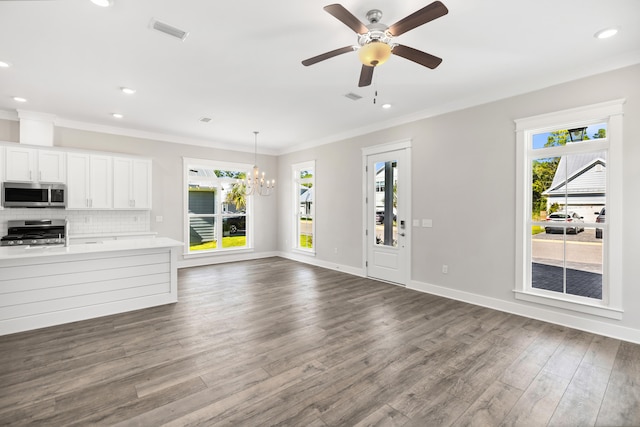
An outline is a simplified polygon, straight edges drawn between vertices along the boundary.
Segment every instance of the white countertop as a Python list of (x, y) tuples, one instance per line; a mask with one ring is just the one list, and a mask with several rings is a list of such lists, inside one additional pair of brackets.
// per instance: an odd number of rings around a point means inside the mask
[(157, 232), (119, 232), (117, 233), (104, 233), (82, 234), (70, 234), (69, 237), (71, 240), (76, 239), (86, 239), (88, 238), (93, 239), (106, 238), (129, 237), (140, 236), (140, 238), (152, 237), (157, 235)]
[(64, 246), (52, 245), (5, 247), (0, 247), (0, 260), (7, 259), (14, 259), (66, 255), (77, 255), (81, 254), (92, 253), (133, 250), (178, 247), (182, 247), (184, 243), (173, 239), (161, 237), (151, 237), (146, 238), (119, 240), (110, 240), (99, 243), (79, 244), (71, 244), (67, 247)]

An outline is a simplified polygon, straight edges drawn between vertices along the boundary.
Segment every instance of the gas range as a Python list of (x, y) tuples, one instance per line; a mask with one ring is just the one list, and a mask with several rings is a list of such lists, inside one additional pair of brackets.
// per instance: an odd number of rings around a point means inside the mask
[(0, 239), (0, 246), (42, 245), (64, 244), (66, 231), (65, 220), (10, 220), (8, 223), (8, 234), (4, 236)]

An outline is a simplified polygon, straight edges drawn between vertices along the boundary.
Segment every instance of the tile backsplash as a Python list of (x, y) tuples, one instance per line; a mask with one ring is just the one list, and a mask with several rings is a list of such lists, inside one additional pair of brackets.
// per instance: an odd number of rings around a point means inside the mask
[(7, 235), (7, 222), (11, 220), (44, 219), (68, 219), (70, 227), (70, 236), (85, 235), (92, 235), (143, 232), (150, 232), (150, 210), (106, 210), (102, 211), (92, 210), (36, 209), (6, 208), (8, 209), (0, 209), (0, 236)]

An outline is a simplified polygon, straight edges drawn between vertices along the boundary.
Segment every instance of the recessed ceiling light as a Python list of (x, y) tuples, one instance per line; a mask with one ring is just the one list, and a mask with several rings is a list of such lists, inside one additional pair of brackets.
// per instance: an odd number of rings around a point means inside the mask
[(388, 104), (383, 104), (382, 107), (384, 109), (389, 109), (391, 108), (391, 104), (390, 104), (386, 103)]
[(112, 116), (117, 119), (122, 119), (124, 116), (122, 114), (118, 113), (113, 113)]
[(125, 87), (121, 87), (121, 91), (126, 94), (131, 95), (136, 93), (136, 90), (131, 88)]
[(201, 117), (199, 120), (200, 122), (207, 123), (211, 122), (212, 118), (208, 117)]
[(91, 0), (91, 2), (98, 6), (103, 7), (108, 7), (112, 5), (113, 4), (112, 0)]
[(0, 68), (8, 68), (12, 65), (8, 62), (4, 61), (0, 61)]
[(619, 29), (618, 27), (610, 27), (601, 30), (595, 33), (594, 36), (595, 38), (602, 39), (610, 38), (618, 33)]
[(23, 102), (21, 103), (27, 102), (27, 99), (22, 97), (21, 97), (16, 96), (12, 98), (17, 102)]

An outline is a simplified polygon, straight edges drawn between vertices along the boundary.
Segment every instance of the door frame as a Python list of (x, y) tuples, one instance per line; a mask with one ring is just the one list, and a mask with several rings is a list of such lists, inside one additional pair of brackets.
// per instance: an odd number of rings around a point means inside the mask
[[(362, 270), (365, 276), (370, 277), (367, 263), (368, 259), (368, 238), (367, 231), (369, 223), (367, 198), (368, 196), (368, 175), (367, 171), (368, 159), (370, 155), (380, 154), (394, 151), (405, 150), (406, 162), (406, 170), (407, 182), (402, 184), (406, 195), (404, 220), (406, 225), (405, 247), (404, 256), (401, 260), (401, 268), (405, 269), (406, 273), (404, 283), (391, 282), (405, 286), (411, 282), (412, 256), (412, 220), (411, 216), (412, 210), (412, 189), (411, 185), (412, 177), (411, 171), (412, 155), (411, 149), (412, 143), (411, 138), (399, 141), (370, 146), (362, 148), (362, 160), (361, 171), (363, 179), (362, 182), (362, 249)], [(383, 280), (373, 277), (370, 278), (377, 280)]]

